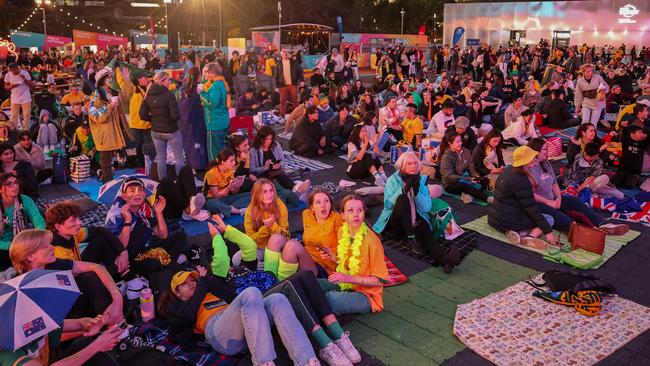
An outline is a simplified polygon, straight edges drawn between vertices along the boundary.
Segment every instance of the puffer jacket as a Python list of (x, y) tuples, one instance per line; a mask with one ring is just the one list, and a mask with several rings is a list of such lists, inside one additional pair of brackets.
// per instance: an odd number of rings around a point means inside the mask
[(177, 100), (173, 94), (165, 87), (159, 84), (153, 84), (149, 89), (142, 103), (139, 113), (140, 119), (151, 122), (151, 126), (152, 132), (163, 133), (173, 133), (179, 130), (179, 126), (178, 122), (180, 118)]
[(479, 175), (474, 168), (471, 155), (468, 149), (463, 147), (460, 154), (454, 152), (449, 149), (445, 151), (441, 159), (440, 168), (443, 184), (445, 186), (455, 183), (464, 177), (465, 172), (469, 171), (471, 176), (476, 177)]
[(544, 234), (550, 233), (552, 229), (542, 214), (534, 198), (532, 186), (527, 176), (518, 172), (512, 167), (507, 167), (501, 175), (497, 178), (495, 194), (495, 198), (488, 210), (488, 224), (493, 227), (501, 231), (514, 230), (528, 230), (538, 227), (542, 230)]

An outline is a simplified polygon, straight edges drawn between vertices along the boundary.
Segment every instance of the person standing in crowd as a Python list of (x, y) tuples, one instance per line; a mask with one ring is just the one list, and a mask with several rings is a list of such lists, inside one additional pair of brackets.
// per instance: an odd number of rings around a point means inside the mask
[[(144, 99), (151, 81), (149, 77), (144, 72), (139, 72), (132, 76), (133, 80), (131, 80), (134, 90), (129, 101), (129, 126), (134, 139), (133, 139), (136, 149), (136, 161), (138, 167), (144, 167), (145, 163), (143, 152), (143, 145), (152, 142), (151, 137), (151, 124), (146, 120), (142, 120), (139, 113)], [(120, 88), (125, 88), (125, 81), (122, 73), (117, 70), (116, 75), (117, 81)]]
[(225, 146), (226, 140), (229, 130), (229, 113), (228, 108), (230, 104), (229, 88), (227, 83), (222, 75), (221, 66), (215, 62), (209, 62), (204, 69), (204, 75), (207, 80), (203, 85), (203, 89), (200, 93), (201, 100), (204, 110), (207, 129), (207, 149), (208, 161), (213, 161)]
[(582, 68), (582, 76), (577, 79), (575, 91), (574, 102), (576, 109), (576, 114), (582, 116), (582, 123), (590, 123), (597, 127), (597, 125), (600, 119), (601, 113), (605, 106), (605, 100), (604, 95), (608, 92), (609, 88), (606, 83), (600, 75), (594, 73), (593, 65), (589, 64), (584, 64)]
[(125, 133), (124, 126), (127, 126), (124, 114), (122, 110), (120, 100), (130, 100), (129, 96), (133, 93), (133, 85), (130, 80), (130, 71), (126, 68), (122, 69), (122, 74), (125, 81), (125, 85), (118, 96), (113, 96), (111, 86), (113, 79), (113, 72), (108, 68), (103, 68), (96, 73), (96, 89), (91, 98), (89, 112), (89, 116), (90, 126), (97, 150), (100, 154), (101, 180), (107, 182), (113, 179), (112, 168), (112, 161), (115, 151), (125, 148)]
[(181, 169), (185, 164), (183, 151), (182, 136), (179, 130), (179, 126), (178, 121), (180, 117), (177, 101), (175, 97), (169, 90), (171, 83), (165, 71), (160, 71), (154, 77), (154, 83), (150, 85), (144, 100), (142, 102), (139, 114), (140, 119), (151, 122), (151, 136), (155, 147), (158, 178), (160, 180), (167, 176), (167, 144), (170, 143), (174, 155), (176, 175), (178, 175)]
[(180, 122), (180, 128), (185, 156), (186, 163), (193, 169), (198, 170), (204, 170), (207, 165), (207, 152), (206, 145), (207, 133), (203, 110), (201, 107), (201, 99), (197, 90), (198, 84), (200, 80), (200, 68), (194, 67), (189, 70), (189, 74), (185, 78), (182, 86), (178, 103)]
[(22, 111), (22, 130), (29, 130), (32, 98), (30, 90), (33, 85), (32, 77), (30, 76), (29, 72), (20, 69), (19, 65), (15, 63), (10, 63), (8, 66), (9, 71), (4, 76), (4, 84), (5, 90), (11, 90), (11, 117), (9, 122), (11, 129), (17, 129), (20, 112)]
[[(286, 49), (282, 49), (280, 53), (281, 59), (277, 67), (275, 75), (276, 86), (280, 97), (280, 117), (284, 118), (286, 114), (291, 112), (298, 104), (297, 86), (305, 78), (300, 74), (298, 65), (294, 60), (290, 58)], [(288, 103), (291, 103), (291, 108), (286, 107)]]

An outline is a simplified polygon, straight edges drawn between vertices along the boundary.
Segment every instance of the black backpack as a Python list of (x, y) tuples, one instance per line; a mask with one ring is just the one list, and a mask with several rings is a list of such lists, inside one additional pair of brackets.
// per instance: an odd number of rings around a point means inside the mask
[(575, 293), (579, 291), (590, 290), (597, 291), (608, 294), (615, 294), (615, 289), (613, 285), (604, 282), (592, 275), (584, 271), (570, 270), (565, 271), (559, 270), (546, 271), (542, 276), (543, 282), (541, 283), (535, 282), (531, 279), (525, 282), (538, 289), (543, 290), (539, 287), (547, 286), (553, 291), (569, 291)]

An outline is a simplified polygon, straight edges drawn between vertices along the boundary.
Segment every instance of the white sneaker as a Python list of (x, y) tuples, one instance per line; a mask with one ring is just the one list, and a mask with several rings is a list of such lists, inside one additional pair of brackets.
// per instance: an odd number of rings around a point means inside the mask
[(461, 199), (464, 203), (468, 204), (474, 201), (474, 197), (470, 195), (465, 193), (461, 193)]
[(201, 193), (198, 193), (190, 199), (190, 215), (194, 216), (195, 215), (196, 215), (201, 211), (205, 204), (206, 200), (205, 196)]
[(182, 265), (188, 262), (188, 259), (186, 255), (184, 254), (180, 254), (177, 259), (177, 263)]
[(293, 192), (300, 194), (301, 193), (307, 192), (311, 186), (311, 182), (308, 178), (307, 180), (301, 182), (299, 181), (295, 184), (293, 188)]
[(385, 182), (381, 175), (378, 174), (374, 176), (374, 185), (383, 187), (384, 185), (385, 187)]
[(330, 343), (324, 348), (319, 351), (319, 357), (329, 365), (332, 366), (351, 366), (353, 365), (347, 357), (339, 348), (335, 343)]
[(210, 212), (206, 210), (198, 210), (200, 211), (196, 214), (195, 215), (191, 215), (191, 219), (197, 221), (204, 221), (208, 220), (211, 216)]
[(349, 336), (349, 332), (346, 332), (342, 334), (340, 339), (335, 341), (335, 343), (339, 349), (343, 352), (350, 362), (354, 364), (361, 362), (362, 358), (359, 352), (356, 348), (352, 343)]
[(521, 241), (521, 237), (519, 233), (515, 231), (511, 230), (505, 232), (505, 234), (507, 239), (510, 244), (518, 245)]

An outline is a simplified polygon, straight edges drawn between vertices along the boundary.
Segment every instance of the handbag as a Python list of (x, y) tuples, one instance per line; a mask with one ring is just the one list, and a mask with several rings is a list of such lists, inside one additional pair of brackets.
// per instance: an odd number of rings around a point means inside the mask
[(571, 244), (572, 250), (580, 249), (600, 255), (603, 253), (605, 244), (606, 232), (603, 230), (586, 226), (572, 221), (568, 236), (568, 240)]

